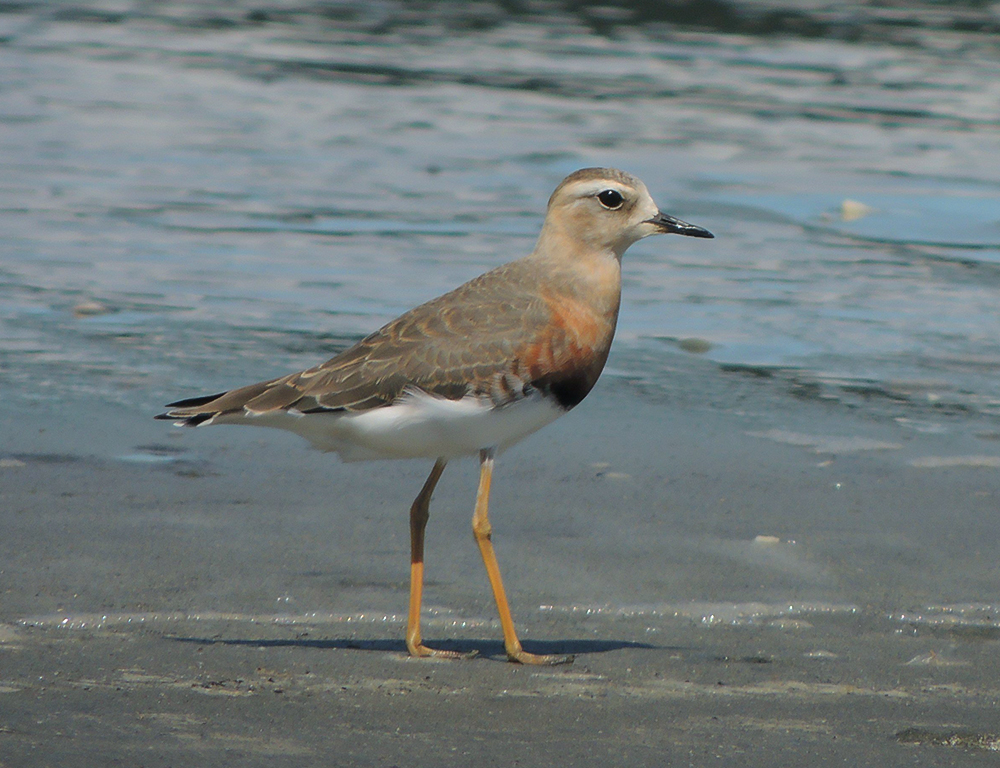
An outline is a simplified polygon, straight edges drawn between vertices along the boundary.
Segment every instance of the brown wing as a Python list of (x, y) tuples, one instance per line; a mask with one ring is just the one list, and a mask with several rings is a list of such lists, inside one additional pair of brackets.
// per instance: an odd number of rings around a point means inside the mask
[(211, 396), (176, 402), (160, 418), (173, 419), (194, 426), (226, 413), (259, 414), (281, 410), (309, 413), (328, 411), (358, 412), (391, 404), (407, 390), (416, 389), (450, 400), (470, 394), (491, 398), (498, 407), (527, 395), (536, 388), (551, 393), (566, 407), (574, 406), (589, 392), (604, 365), (614, 329), (615, 317), (608, 318), (589, 304), (564, 292), (541, 291), (535, 265), (525, 259), (496, 269), (440, 297), (411, 310), (327, 362), (298, 373)]

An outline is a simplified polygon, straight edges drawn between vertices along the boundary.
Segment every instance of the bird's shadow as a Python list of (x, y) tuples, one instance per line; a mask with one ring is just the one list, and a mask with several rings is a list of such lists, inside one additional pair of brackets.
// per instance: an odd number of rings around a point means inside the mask
[[(284, 647), (318, 649), (341, 649), (400, 654), (408, 654), (404, 641), (392, 639), (361, 640), (353, 638), (302, 639), (256, 639), (213, 637), (196, 637), (169, 635), (164, 638), (175, 642), (206, 646), (245, 646), (259, 648), (277, 648)], [(580, 656), (626, 649), (660, 650), (665, 647), (648, 643), (619, 640), (576, 640), (556, 641), (534, 640), (524, 643), (524, 650), (538, 654)], [(463, 655), (489, 657), (506, 657), (503, 642), (488, 640), (424, 640), (431, 648), (456, 652)]]

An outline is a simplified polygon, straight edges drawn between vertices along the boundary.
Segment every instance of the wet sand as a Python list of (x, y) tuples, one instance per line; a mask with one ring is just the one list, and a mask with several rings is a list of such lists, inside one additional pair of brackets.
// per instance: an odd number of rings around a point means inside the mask
[(488, 588), (469, 530), (475, 475), (474, 461), (450, 466), (434, 499), (428, 542), (427, 642), (480, 655), (460, 662), (410, 661), (402, 644), (408, 572), (406, 509), (428, 467), (419, 462), (344, 465), (281, 433), (249, 429), (174, 430), (137, 411), (81, 401), (71, 403), (72, 423), (62, 424), (47, 405), (2, 408), (3, 428), (21, 444), (0, 457), (3, 593), (0, 615), (0, 765), (580, 765), (978, 765), (996, 760), (999, 626), (993, 611), (998, 577), (997, 470), (972, 461), (989, 441), (954, 431), (916, 434), (877, 409), (863, 415), (819, 399), (791, 398), (777, 382), (732, 374), (680, 355), (666, 392), (654, 396), (639, 382), (611, 375), (578, 411), (509, 452), (498, 464), (492, 518), (515, 617), (528, 650), (577, 654), (573, 665), (537, 669), (506, 664)]

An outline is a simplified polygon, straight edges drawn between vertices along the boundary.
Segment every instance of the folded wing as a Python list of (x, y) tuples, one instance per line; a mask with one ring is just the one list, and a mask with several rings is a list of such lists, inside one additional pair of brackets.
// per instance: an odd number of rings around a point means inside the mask
[(392, 404), (408, 390), (417, 390), (454, 401), (468, 395), (491, 399), (499, 407), (541, 390), (552, 394), (567, 407), (577, 404), (593, 385), (603, 366), (615, 324), (580, 323), (580, 317), (566, 317), (566, 300), (539, 292), (523, 262), (513, 262), (483, 275), (449, 293), (413, 309), (330, 360), (303, 371), (218, 394), (179, 401), (158, 418), (174, 420), (186, 426), (207, 424), (224, 415), (256, 416), (279, 411), (306, 414), (325, 412), (360, 412)]

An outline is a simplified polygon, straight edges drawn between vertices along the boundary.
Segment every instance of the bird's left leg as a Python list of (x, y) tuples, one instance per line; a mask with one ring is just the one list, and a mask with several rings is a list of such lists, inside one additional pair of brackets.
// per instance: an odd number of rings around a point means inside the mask
[(417, 657), (460, 658), (470, 656), (459, 652), (433, 649), (423, 645), (421, 635), (421, 612), (424, 563), (424, 533), (429, 517), (429, 506), (432, 494), (446, 466), (446, 461), (440, 457), (435, 464), (423, 487), (411, 506), (410, 515), (411, 550), (411, 575), (409, 607), (406, 640), (407, 647), (411, 655)]

